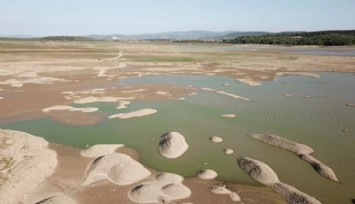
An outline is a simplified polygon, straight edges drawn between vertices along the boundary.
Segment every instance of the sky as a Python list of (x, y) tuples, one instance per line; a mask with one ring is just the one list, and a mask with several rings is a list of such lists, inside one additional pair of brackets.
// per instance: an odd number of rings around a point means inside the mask
[(171, 31), (206, 30), (213, 31), (269, 31), (273, 32), (286, 31), (303, 31), (355, 29), (355, 0), (0, 0), (0, 35), (13, 35), (18, 34), (36, 36), (63, 35), (115, 34), (130, 34), (153, 33)]

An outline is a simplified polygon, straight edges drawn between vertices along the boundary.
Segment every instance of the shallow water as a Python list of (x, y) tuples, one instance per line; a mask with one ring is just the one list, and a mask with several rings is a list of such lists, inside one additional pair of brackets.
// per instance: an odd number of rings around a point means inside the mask
[[(174, 100), (169, 100), (158, 102), (133, 102), (128, 109), (116, 110), (116, 104), (94, 103), (87, 106), (99, 107), (103, 114), (109, 115), (119, 112), (126, 112), (143, 108), (154, 108), (158, 110), (157, 114), (140, 118), (125, 120), (114, 119), (106, 120), (97, 125), (80, 127), (60, 124), (47, 119), (30, 120), (4, 125), (0, 127), (25, 131), (45, 138), (50, 141), (80, 147), (101, 143), (122, 143), (139, 151), (143, 163), (160, 171), (174, 172), (186, 176), (193, 176), (198, 171), (204, 168), (211, 168), (219, 173), (218, 179), (245, 184), (259, 185), (247, 176), (236, 164), (237, 157), (246, 156), (263, 161), (272, 167), (279, 176), (280, 180), (293, 186), (308, 194), (316, 197), (324, 203), (351, 203), (351, 199), (355, 197), (355, 150), (353, 146), (355, 142), (355, 108), (346, 106), (345, 103), (355, 103), (355, 76), (351, 74), (337, 73), (319, 73), (322, 77), (318, 79), (297, 76), (279, 77), (274, 81), (263, 82), (262, 86), (256, 87), (251, 87), (226, 77), (174, 75), (166, 76), (151, 76), (139, 78), (130, 78), (116, 85), (147, 84), (169, 84), (185, 86), (190, 85), (201, 88), (206, 87), (224, 91), (250, 98), (250, 102), (238, 100), (222, 95), (200, 90), (196, 96), (184, 96), (186, 101)], [(326, 179), (315, 172), (312, 167), (293, 154), (260, 142), (246, 136), (251, 133), (272, 133), (312, 147), (316, 151), (312, 155), (329, 166), (334, 170), (341, 182), (336, 183)], [(159, 136), (170, 131), (178, 131), (185, 136), (190, 148), (181, 158), (174, 160), (165, 159), (158, 154), (157, 147)], [(209, 137), (217, 135), (224, 139), (223, 143), (215, 144), (210, 142)], [(237, 114), (237, 118), (227, 119), (219, 116), (231, 113)], [(236, 152), (230, 156), (223, 153), (224, 148), (231, 148)], [(350, 129), (349, 133), (344, 133), (341, 129)], [(281, 96), (286, 93), (294, 97)], [(228, 83), (230, 86), (223, 86), (222, 83)]]

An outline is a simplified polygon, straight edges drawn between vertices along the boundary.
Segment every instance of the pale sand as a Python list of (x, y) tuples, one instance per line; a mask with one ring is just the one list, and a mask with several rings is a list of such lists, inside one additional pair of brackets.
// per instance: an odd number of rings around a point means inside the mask
[(0, 100), (3, 100), (5, 98), (1, 97), (0, 96)]
[(64, 195), (53, 195), (55, 196), (51, 196), (42, 200), (38, 202), (35, 203), (37, 204), (77, 204), (77, 202), (72, 199), (71, 198)]
[(171, 96), (171, 93), (170, 92), (162, 91), (156, 91), (158, 92), (154, 92), (158, 95)]
[(112, 153), (117, 149), (124, 146), (123, 144), (101, 144), (97, 145), (94, 145), (82, 150), (80, 153), (81, 156), (88, 157), (98, 157), (108, 155)]
[(128, 194), (128, 197), (133, 201), (137, 203), (169, 203), (174, 200), (187, 198), (191, 195), (191, 191), (189, 188), (182, 184), (183, 178), (177, 174), (167, 173), (159, 173), (151, 180), (149, 180), (137, 185), (133, 188), (132, 188)]
[(26, 196), (32, 192), (37, 186), (53, 173), (57, 165), (56, 153), (48, 148), (48, 142), (43, 139), (23, 132), (1, 129), (0, 130), (0, 161), (2, 164), (0, 175), (0, 196), (2, 204), (11, 204), (24, 202)]
[(109, 119), (119, 118), (120, 119), (127, 119), (139, 117), (142, 117), (150, 115), (157, 113), (157, 110), (153, 109), (140, 109), (142, 110), (132, 111), (134, 112), (124, 113), (116, 114), (109, 116)]
[(135, 98), (131, 97), (110, 97), (112, 96), (97, 97), (89, 96), (91, 97), (86, 97), (79, 99), (75, 100), (74, 103), (81, 104), (89, 103), (100, 102), (116, 102), (122, 100), (132, 100)]
[(243, 97), (233, 94), (226, 92), (213, 89), (207, 88), (201, 88), (201, 90), (212, 92), (227, 96), (231, 97), (235, 99), (247, 101), (250, 101), (250, 99), (245, 97)]
[(217, 178), (218, 174), (213, 170), (209, 169), (206, 169), (202, 170), (197, 173), (197, 177), (205, 180), (209, 180)]
[(60, 78), (48, 77), (37, 77), (39, 78), (35, 78), (17, 79), (8, 79), (4, 81), (0, 81), (0, 85), (8, 85), (12, 87), (16, 87), (18, 88), (23, 86), (26, 84), (51, 84), (55, 82), (66, 82), (66, 80)]
[(223, 139), (222, 138), (217, 136), (214, 136), (210, 138), (210, 141), (214, 143), (219, 143), (223, 142)]
[(60, 111), (64, 110), (73, 111), (80, 111), (84, 113), (89, 113), (98, 111), (99, 109), (94, 107), (78, 108), (76, 108), (71, 106), (59, 105), (55, 105), (57, 106), (53, 106), (46, 108), (42, 109), (42, 112)]
[(278, 72), (274, 75), (278, 76), (291, 75), (302, 76), (316, 78), (320, 78), (320, 75), (315, 73), (307, 72)]
[(318, 160), (309, 155), (310, 154), (314, 152), (314, 150), (306, 145), (297, 143), (272, 134), (251, 134), (250, 137), (252, 138), (263, 142), (280, 148), (294, 153), (300, 157), (302, 159), (307, 162), (321, 175), (326, 178), (337, 182), (339, 181), (336, 176), (336, 175), (332, 169), (324, 164)]
[(304, 193), (293, 187), (288, 185), (281, 182), (275, 172), (266, 164), (260, 161), (245, 157), (238, 158), (238, 164), (242, 170), (248, 174), (252, 178), (262, 184), (270, 187), (274, 190), (280, 194), (285, 197), (289, 204), (298, 204), (302, 203), (313, 204), (320, 204), (321, 202), (314, 198)]
[(96, 89), (91, 89), (79, 91), (65, 91), (61, 93), (63, 94), (73, 95), (88, 94), (104, 94), (106, 90), (105, 88), (94, 88)]
[(128, 105), (132, 103), (129, 101), (119, 101), (119, 106), (115, 108), (117, 109), (118, 109), (118, 110), (127, 108), (127, 104)]
[(261, 86), (261, 83), (259, 81), (251, 80), (253, 79), (241, 78), (237, 78), (236, 80), (243, 83), (248, 85), (251, 86)]
[(347, 103), (349, 104), (346, 104), (346, 106), (353, 107), (355, 107), (355, 104), (351, 103)]
[(148, 89), (139, 89), (135, 90), (131, 90), (121, 91), (123, 93), (134, 93), (143, 92), (147, 90)]
[(211, 188), (211, 192), (217, 194), (225, 194), (229, 195), (230, 199), (235, 202), (240, 202), (241, 200), (240, 195), (239, 197), (238, 193), (231, 191), (228, 189), (227, 189), (225, 185), (213, 185)]
[(134, 160), (129, 156), (119, 153), (111, 153), (111, 154), (95, 159), (89, 166), (87, 172), (83, 181), (83, 185), (89, 185), (106, 179), (115, 184), (120, 185), (126, 185), (134, 183), (139, 181), (147, 177), (152, 173), (138, 162)]
[(236, 118), (236, 114), (223, 114), (225, 115), (221, 115), (221, 117), (226, 118)]
[(189, 146), (188, 145), (185, 140), (184, 136), (177, 132), (170, 132), (161, 136), (159, 142), (158, 149), (161, 155), (166, 158), (173, 159), (177, 158), (183, 155), (187, 150)]
[(234, 152), (234, 150), (230, 149), (224, 149), (224, 153), (228, 155), (235, 153)]

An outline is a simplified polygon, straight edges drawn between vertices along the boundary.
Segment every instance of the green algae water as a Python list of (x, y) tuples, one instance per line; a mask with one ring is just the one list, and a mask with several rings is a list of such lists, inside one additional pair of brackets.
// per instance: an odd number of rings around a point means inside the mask
[[(132, 78), (119, 82), (117, 86), (140, 84), (162, 84), (186, 86), (190, 85), (197, 88), (197, 94), (192, 96), (182, 96), (187, 100), (168, 100), (156, 102), (133, 101), (127, 109), (115, 110), (117, 104), (105, 103), (92, 103), (83, 106), (98, 107), (103, 114), (108, 115), (136, 110), (143, 108), (153, 108), (159, 110), (156, 114), (144, 117), (124, 120), (116, 119), (108, 119), (96, 125), (90, 126), (74, 126), (61, 124), (46, 118), (19, 122), (3, 125), (2, 128), (24, 131), (44, 138), (51, 142), (64, 144), (82, 148), (88, 145), (107, 143), (122, 143), (137, 150), (140, 154), (142, 163), (157, 170), (177, 173), (186, 177), (193, 176), (201, 169), (209, 168), (218, 172), (220, 180), (252, 185), (260, 185), (251, 179), (238, 166), (236, 161), (240, 156), (245, 156), (265, 162), (277, 173), (281, 181), (291, 185), (325, 203), (351, 203), (351, 199), (355, 199), (355, 147), (355, 108), (346, 106), (347, 103), (355, 103), (355, 75), (342, 73), (319, 73), (322, 78), (318, 79), (297, 76), (279, 77), (274, 81), (263, 82), (261, 86), (251, 87), (226, 77), (180, 75), (152, 76), (137, 78)], [(315, 151), (312, 155), (333, 169), (341, 183), (328, 180), (316, 173), (310, 165), (291, 153), (249, 138), (247, 135), (253, 133), (271, 133), (312, 147)], [(177, 131), (184, 135), (189, 145), (188, 151), (180, 158), (173, 160), (166, 159), (159, 155), (157, 147), (160, 136), (169, 131)], [(205, 91), (198, 89), (203, 87), (215, 89), (250, 98), (252, 101), (243, 101), (219, 94)], [(213, 143), (208, 140), (213, 136), (219, 136), (225, 140), (221, 143)], [(222, 114), (237, 114), (236, 119), (221, 118)], [(226, 148), (234, 149), (234, 154), (226, 155), (222, 152)], [(285, 94), (293, 95), (289, 97), (282, 96)], [(222, 86), (223, 82), (230, 86)], [(347, 128), (349, 132), (342, 131)]]

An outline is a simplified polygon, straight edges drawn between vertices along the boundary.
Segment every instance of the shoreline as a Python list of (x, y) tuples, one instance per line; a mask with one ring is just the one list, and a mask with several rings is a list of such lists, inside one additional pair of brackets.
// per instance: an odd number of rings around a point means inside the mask
[[(86, 157), (80, 156), (81, 149), (58, 144), (49, 144), (48, 150), (56, 152), (58, 163), (54, 171), (46, 177), (44, 181), (40, 181), (37, 185), (34, 186), (33, 191), (27, 193), (27, 196), (23, 198), (18, 197), (16, 198), (25, 203), (35, 203), (50, 198), (62, 200), (65, 199), (73, 201), (73, 203), (100, 203), (107, 204), (115, 202), (118, 203), (134, 203), (128, 198), (128, 193), (133, 187), (141, 182), (147, 182), (151, 177), (159, 173), (153, 169), (147, 168), (152, 174), (146, 179), (139, 179), (139, 181), (126, 185), (116, 185), (108, 181), (103, 181), (87, 186), (82, 185), (82, 179), (90, 164), (97, 157)], [(229, 203), (236, 203), (227, 196), (222, 194), (214, 194), (209, 189), (214, 185), (221, 185), (225, 183), (217, 180), (203, 180), (196, 177), (184, 178), (183, 184), (191, 190), (192, 194), (188, 198), (178, 199), (179, 202), (206, 203), (214, 203), (218, 202)], [(238, 193), (244, 203), (261, 201), (264, 203), (285, 203), (284, 199), (270, 190), (264, 187), (258, 187), (227, 183), (227, 188)], [(117, 146), (115, 152), (126, 155), (138, 162), (140, 157), (137, 152), (130, 148)], [(21, 141), (24, 139), (17, 136), (25, 133), (15, 131), (12, 135), (12, 140), (17, 141)], [(28, 167), (31, 167), (32, 163), (27, 163)], [(38, 154), (34, 154), (33, 157), (38, 157)], [(37, 138), (34, 135), (29, 137)], [(18, 187), (12, 190), (17, 191)], [(13, 183), (9, 180), (5, 182)], [(6, 196), (7, 191), (3, 191)], [(33, 152), (28, 153), (33, 155)], [(105, 154), (109, 154), (107, 151)]]

